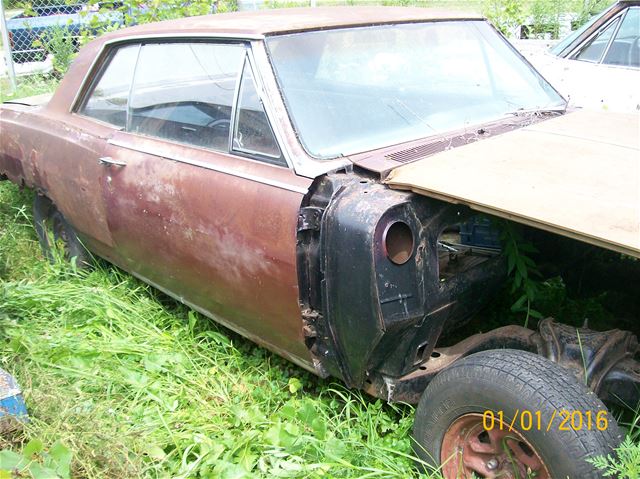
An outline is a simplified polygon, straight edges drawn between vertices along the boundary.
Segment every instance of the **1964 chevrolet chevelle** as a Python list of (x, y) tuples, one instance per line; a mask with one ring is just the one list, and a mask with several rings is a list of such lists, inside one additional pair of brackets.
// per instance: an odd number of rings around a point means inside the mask
[[(414, 436), (417, 455), (431, 465), (442, 465), (445, 477), (600, 478), (585, 458), (610, 452), (620, 439), (619, 428), (602, 401), (635, 403), (640, 382), (636, 336), (626, 331), (577, 331), (546, 318), (536, 331), (511, 325), (450, 344), (446, 335), (467, 322), (503, 284), (509, 268), (498, 243), (479, 245), (460, 230), (480, 212), (512, 222), (559, 271), (575, 269), (577, 253), (606, 248), (633, 268), (640, 256), (640, 206), (638, 117), (565, 111), (565, 100), (481, 17), (419, 9), (330, 8), (219, 15), (146, 25), (107, 34), (84, 48), (48, 104), (6, 103), (0, 109), (0, 176), (38, 191), (34, 207), (36, 228), (46, 253), (51, 248), (49, 229), (80, 265), (90, 261), (88, 249), (196, 309), (320, 376), (331, 375), (386, 400), (418, 403)], [(637, 267), (621, 286), (637, 290)]]

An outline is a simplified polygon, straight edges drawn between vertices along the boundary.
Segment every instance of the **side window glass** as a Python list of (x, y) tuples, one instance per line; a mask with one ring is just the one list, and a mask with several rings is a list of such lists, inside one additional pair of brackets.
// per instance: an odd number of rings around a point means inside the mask
[(605, 64), (635, 67), (640, 67), (640, 8), (629, 8), (611, 45), (603, 61)]
[(229, 139), (232, 107), (236, 85), (245, 55), (244, 45), (233, 44), (190, 43), (143, 44), (136, 70), (131, 99), (128, 131), (227, 152), (229, 148)]
[(249, 63), (245, 62), (244, 69), (239, 92), (233, 141), (233, 150), (278, 159), (282, 156), (258, 92)]
[(573, 56), (574, 59), (591, 62), (599, 62), (614, 32), (619, 21), (619, 18), (618, 18), (612, 22), (603, 30), (594, 37)]
[(80, 111), (81, 114), (124, 128), (126, 123), (129, 94), (139, 49), (139, 45), (132, 45), (119, 48), (112, 56), (108, 64), (103, 70), (99, 79)]

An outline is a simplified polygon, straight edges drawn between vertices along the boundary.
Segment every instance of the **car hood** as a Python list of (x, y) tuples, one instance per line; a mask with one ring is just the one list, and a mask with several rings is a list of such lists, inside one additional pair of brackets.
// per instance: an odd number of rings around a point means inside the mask
[(546, 230), (640, 258), (640, 115), (578, 111), (497, 136), (439, 153), (392, 170), (384, 181), (393, 189), (411, 190), (421, 195), (467, 205), (476, 210)]

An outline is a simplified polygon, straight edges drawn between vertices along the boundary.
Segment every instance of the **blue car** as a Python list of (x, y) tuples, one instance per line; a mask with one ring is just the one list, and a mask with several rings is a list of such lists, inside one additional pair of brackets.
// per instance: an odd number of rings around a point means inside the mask
[(92, 33), (97, 33), (96, 20), (101, 24), (107, 23), (122, 25), (124, 21), (124, 14), (116, 10), (119, 4), (112, 4), (114, 11), (98, 12), (98, 5), (90, 7), (86, 4), (59, 5), (34, 7), (32, 12), (18, 14), (7, 21), (7, 28), (9, 35), (13, 59), (16, 63), (43, 61), (46, 56), (46, 51), (40, 43), (54, 27), (65, 27), (71, 34), (75, 47), (78, 48), (78, 39), (82, 30), (88, 30)]

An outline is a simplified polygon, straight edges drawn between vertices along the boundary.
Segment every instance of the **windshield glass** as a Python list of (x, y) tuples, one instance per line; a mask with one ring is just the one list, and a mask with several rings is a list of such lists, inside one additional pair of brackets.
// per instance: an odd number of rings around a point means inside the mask
[(311, 155), (321, 158), (331, 158), (379, 148), (502, 118), (520, 110), (564, 109), (565, 102), (542, 77), (529, 66), (485, 21), (458, 21), (394, 25), (319, 31), (271, 37), (266, 41), (272, 61), (290, 116), (304, 146)]

